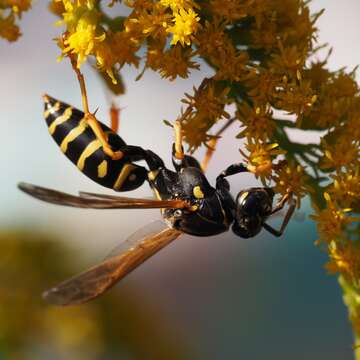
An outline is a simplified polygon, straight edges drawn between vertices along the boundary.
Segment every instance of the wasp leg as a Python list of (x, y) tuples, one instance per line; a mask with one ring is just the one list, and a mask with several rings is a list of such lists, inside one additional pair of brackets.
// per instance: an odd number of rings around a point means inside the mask
[(286, 194), (282, 196), (282, 197), (275, 206), (272, 210), (270, 215), (272, 215), (281, 210), (282, 210), (284, 206), (289, 199), (290, 195), (291, 194), (287, 193)]
[(174, 125), (175, 137), (175, 141), (173, 145), (172, 152), (172, 160), (174, 168), (179, 172), (182, 168), (189, 167), (195, 167), (201, 170), (201, 166), (197, 160), (193, 156), (185, 155), (182, 144), (182, 132), (181, 121), (177, 120)]
[(238, 163), (236, 164), (232, 164), (216, 177), (216, 189), (222, 191), (229, 191), (230, 187), (229, 183), (225, 178), (225, 177), (233, 175), (244, 172), (248, 172), (249, 171), (247, 167), (243, 164), (242, 163)]
[(218, 174), (217, 180), (217, 182), (219, 178), (223, 178), (234, 175), (240, 173), (244, 172), (248, 172), (250, 171), (249, 168), (242, 163), (237, 163), (231, 165), (227, 168), (219, 175)]
[(277, 230), (265, 223), (263, 223), (263, 226), (265, 230), (266, 230), (275, 236), (280, 237), (283, 233), (291, 218), (293, 214), (296, 207), (296, 203), (295, 200), (291, 199), (290, 202), (289, 207), (285, 216), (282, 224), (280, 230)]
[(201, 166), (197, 160), (193, 156), (187, 155), (184, 154), (182, 158), (181, 159), (177, 158), (176, 153), (176, 145), (174, 142), (172, 150), (172, 162), (174, 167), (178, 172), (183, 168), (190, 167), (194, 167), (199, 169), (202, 170)]
[(77, 76), (81, 90), (83, 107), (85, 115), (85, 119), (88, 125), (89, 125), (96, 136), (101, 143), (104, 151), (106, 155), (110, 156), (113, 160), (117, 160), (122, 158), (124, 154), (120, 151), (113, 151), (110, 145), (109, 145), (107, 137), (100, 125), (94, 114), (90, 113), (88, 103), (85, 82), (84, 78), (77, 65), (77, 60), (74, 54), (69, 54), (70, 61), (73, 68)]
[(181, 160), (184, 158), (184, 153), (182, 143), (182, 130), (181, 121), (177, 119), (174, 125), (175, 137), (175, 141), (174, 145), (175, 151), (174, 155), (176, 159)]
[(120, 111), (121, 109), (113, 103), (111, 105), (110, 112), (111, 130), (116, 133), (118, 133), (119, 129), (120, 121)]
[(143, 150), (144, 152), (144, 159), (148, 166), (150, 171), (155, 171), (160, 169), (161, 168), (165, 167), (165, 165), (162, 159), (156, 154), (150, 150)]
[(241, 163), (236, 163), (238, 164), (233, 164), (231, 165), (219, 175), (217, 176), (216, 181), (216, 189), (224, 201), (228, 204), (228, 208), (235, 210), (235, 203), (231, 196), (229, 195), (230, 185), (226, 178), (225, 177), (237, 174), (243, 172), (247, 172), (249, 171), (245, 165)]

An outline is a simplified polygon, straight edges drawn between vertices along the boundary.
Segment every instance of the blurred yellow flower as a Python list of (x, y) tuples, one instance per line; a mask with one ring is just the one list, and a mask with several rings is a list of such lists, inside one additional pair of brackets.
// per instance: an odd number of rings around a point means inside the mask
[(341, 205), (346, 208), (352, 208), (358, 212), (360, 212), (360, 166), (356, 166), (358, 167), (353, 170), (349, 170), (348, 172), (341, 172), (330, 176), (334, 182), (326, 189), (332, 197)]
[(9, 41), (9, 42), (13, 42), (17, 40), (21, 34), (20, 31), (19, 27), (15, 24), (15, 18), (13, 14), (11, 14), (5, 18), (2, 18), (0, 12), (0, 37), (1, 37)]
[(333, 169), (340, 170), (344, 167), (350, 169), (360, 165), (360, 139), (356, 140), (352, 140), (346, 137), (341, 137), (332, 144), (329, 143), (324, 140), (322, 142), (322, 147), (324, 155), (320, 163), (320, 167), (324, 169)]
[(340, 273), (346, 277), (347, 279), (356, 284), (359, 284), (360, 266), (360, 249), (358, 245), (350, 241), (340, 243), (332, 240), (328, 246), (330, 260), (325, 266), (327, 270), (331, 273)]
[(355, 221), (360, 219), (350, 216), (346, 214), (352, 210), (348, 208), (340, 208), (336, 202), (332, 200), (329, 194), (325, 191), (324, 196), (326, 203), (326, 207), (320, 210), (320, 209), (316, 207), (316, 213), (309, 216), (316, 221), (317, 225), (318, 233), (321, 241), (328, 243), (334, 241), (345, 240), (347, 235), (344, 232), (346, 226)]
[(164, 7), (169, 7), (174, 11), (175, 11), (182, 8), (185, 9), (189, 9), (197, 6), (196, 5), (192, 0), (160, 0), (160, 4)]

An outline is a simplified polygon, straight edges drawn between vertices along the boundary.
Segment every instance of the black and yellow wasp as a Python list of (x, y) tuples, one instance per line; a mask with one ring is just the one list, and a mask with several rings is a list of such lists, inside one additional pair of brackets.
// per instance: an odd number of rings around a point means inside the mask
[[(55, 304), (64, 305), (83, 303), (97, 297), (154, 254), (184, 233), (199, 236), (208, 236), (225, 232), (231, 227), (235, 234), (244, 238), (254, 237), (263, 228), (275, 236), (282, 234), (294, 211), (295, 206), (290, 193), (284, 196), (273, 207), (274, 191), (270, 188), (251, 188), (240, 191), (235, 200), (230, 193), (230, 187), (226, 177), (247, 171), (251, 168), (241, 163), (230, 165), (217, 177), (215, 187), (211, 186), (197, 160), (193, 157), (182, 153), (181, 134), (177, 131), (172, 153), (172, 158), (175, 171), (166, 168), (161, 158), (151, 151), (138, 146), (127, 145), (120, 136), (103, 124), (98, 123), (113, 153), (105, 152), (103, 143), (89, 124), (83, 112), (49, 96), (44, 96), (45, 106), (44, 116), (50, 133), (62, 151), (84, 174), (97, 183), (118, 192), (136, 189), (147, 180), (157, 199), (140, 199), (80, 192), (79, 197), (25, 183), (18, 184), (21, 190), (41, 200), (52, 203), (83, 208), (111, 209), (160, 208), (166, 225), (157, 231), (151, 230), (148, 234), (135, 236), (104, 261), (81, 274), (47, 291), (44, 295), (47, 300)], [(282, 209), (288, 201), (290, 205), (279, 231), (265, 223), (268, 217)], [(145, 161), (146, 167), (135, 163), (141, 160)]]

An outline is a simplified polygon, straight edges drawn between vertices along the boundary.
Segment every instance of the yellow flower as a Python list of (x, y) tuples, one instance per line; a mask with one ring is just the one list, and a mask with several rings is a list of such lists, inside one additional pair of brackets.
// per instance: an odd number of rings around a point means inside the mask
[(170, 44), (175, 45), (180, 42), (182, 46), (186, 45), (190, 45), (193, 38), (193, 34), (197, 33), (199, 26), (198, 22), (200, 19), (195, 12), (191, 9), (186, 10), (182, 8), (178, 10), (178, 11), (174, 13), (174, 17), (173, 19), (174, 25), (167, 28), (167, 32), (174, 34)]
[(194, 95), (190, 95), (185, 93), (186, 98), (182, 100), (182, 102), (194, 108), (199, 112), (203, 113), (210, 119), (214, 121), (222, 117), (230, 118), (230, 115), (223, 109), (228, 102), (227, 96), (230, 90), (230, 87), (223, 87), (218, 83), (214, 81), (205, 81), (197, 90), (194, 86)]
[(182, 100), (183, 103), (188, 104), (188, 109), (191, 110), (189, 115), (183, 119), (183, 127), (185, 140), (190, 145), (190, 151), (193, 151), (203, 143), (206, 143), (213, 137), (206, 132), (219, 120), (222, 118), (230, 119), (230, 115), (225, 110), (225, 105), (227, 104), (228, 100), (227, 96), (230, 90), (229, 86), (224, 88), (221, 84), (214, 81), (204, 80), (198, 89), (194, 89), (194, 95), (185, 94), (186, 98)]
[(64, 52), (69, 52), (77, 54), (77, 66), (79, 67), (85, 61), (87, 57), (93, 50), (96, 44), (102, 42), (106, 37), (105, 33), (104, 33), (96, 37), (96, 25), (89, 23), (87, 19), (85, 18), (79, 21), (76, 27), (76, 31), (69, 36), (64, 42), (65, 46)]
[(352, 141), (345, 137), (340, 137), (334, 144), (330, 144), (325, 141), (322, 141), (322, 146), (324, 155), (320, 163), (320, 167), (324, 169), (331, 169), (335, 168), (339, 171), (344, 167), (348, 169), (354, 168), (355, 166), (359, 166), (360, 160), (360, 139), (356, 141)]
[(348, 208), (341, 209), (331, 198), (329, 194), (325, 192), (324, 197), (326, 201), (326, 207), (321, 210), (316, 207), (316, 213), (309, 216), (316, 221), (317, 225), (318, 232), (320, 237), (320, 241), (325, 241), (323, 242), (329, 243), (332, 241), (346, 240), (346, 235), (344, 231), (349, 224), (355, 221), (359, 221), (359, 218), (349, 216), (345, 215), (352, 210)]
[(13, 14), (11, 14), (5, 18), (2, 18), (0, 12), (0, 37), (1, 37), (9, 41), (9, 42), (13, 42), (17, 40), (21, 34), (20, 31), (19, 27), (15, 24), (15, 18)]
[(129, 64), (133, 65), (137, 67), (139, 63), (139, 58), (136, 54), (140, 47), (139, 42), (132, 38), (131, 34), (123, 31), (119, 31), (109, 35), (111, 46), (111, 51), (115, 63), (119, 64), (120, 68), (124, 66), (124, 64)]
[[(30, 9), (32, 0), (5, 0), (5, 4), (8, 6), (11, 6), (13, 11), (16, 13), (20, 14), (22, 12), (26, 11)], [(2, 5), (0, 0), (0, 7)]]
[(157, 3), (155, 3), (152, 8), (147, 10), (132, 14), (132, 16), (125, 21), (125, 28), (126, 32), (131, 33), (131, 36), (135, 37), (140, 40), (142, 40), (150, 36), (161, 40), (167, 36), (167, 32), (166, 29), (169, 23), (171, 23), (172, 15), (165, 10), (167, 9)]
[(211, 8), (213, 13), (218, 14), (216, 15), (222, 17), (229, 22), (233, 22), (234, 21), (239, 20), (247, 16), (251, 6), (251, 3), (255, 2), (252, 0), (241, 1), (237, 0), (212, 0), (210, 3)]
[(151, 43), (150, 41), (147, 49), (146, 66), (146, 67), (151, 69), (155, 71), (159, 70), (161, 68), (163, 52), (165, 44), (161, 42), (156, 41), (152, 41)]
[[(272, 177), (272, 160), (278, 155), (286, 153), (284, 150), (279, 149), (279, 145), (276, 143), (264, 143), (256, 141), (254, 142), (250, 139), (248, 139), (248, 142), (245, 146), (249, 154), (245, 154), (241, 149), (239, 150), (241, 154), (246, 160), (249, 165), (253, 167), (256, 178), (260, 177), (261, 183), (266, 184)], [(262, 171), (257, 171), (257, 167), (260, 170)]]
[(360, 268), (360, 249), (358, 244), (351, 242), (350, 240), (340, 243), (335, 241), (331, 241), (328, 247), (329, 251), (330, 261), (326, 265), (327, 270), (331, 273), (337, 273), (339, 272), (356, 284), (360, 283), (359, 282)]
[(308, 176), (305, 172), (303, 167), (294, 161), (290, 161), (287, 165), (280, 168), (276, 170), (276, 175), (273, 179), (275, 182), (275, 186), (274, 188), (275, 192), (283, 194), (283, 195), (289, 192), (292, 192), (297, 202), (299, 208), (301, 204), (301, 198), (308, 194), (312, 191), (311, 187), (307, 184)]
[(193, 53), (191, 49), (184, 49), (178, 45), (172, 47), (163, 54), (161, 60), (160, 73), (163, 78), (169, 78), (171, 82), (176, 79), (177, 76), (184, 78), (188, 77), (190, 69), (199, 69), (199, 65), (192, 61), (191, 60)]
[(270, 106), (260, 107), (252, 107), (243, 101), (238, 108), (237, 113), (237, 117), (241, 123), (241, 127), (245, 127), (237, 136), (237, 138), (241, 138), (245, 137), (250, 138), (255, 138), (264, 142), (268, 141), (271, 137), (276, 126), (272, 118), (273, 111), (271, 110)]
[(174, 11), (181, 9), (181, 8), (186, 9), (190, 9), (194, 7), (199, 7), (191, 0), (160, 0), (160, 4), (164, 7), (169, 7)]
[(116, 84), (117, 82), (114, 75), (113, 70), (114, 63), (115, 63), (112, 51), (110, 46), (107, 41), (103, 41), (97, 45), (95, 54), (97, 63), (97, 66), (101, 71), (105, 71), (111, 79), (113, 84)]
[(347, 208), (353, 208), (355, 211), (360, 212), (360, 178), (359, 171), (360, 167), (359, 166), (352, 171), (346, 173), (342, 172), (331, 176), (334, 181), (327, 189), (327, 190), (336, 201), (343, 206)]
[(282, 109), (286, 111), (290, 114), (294, 114), (298, 115), (297, 120), (298, 127), (300, 126), (302, 117), (301, 116), (312, 107), (317, 100), (317, 97), (313, 90), (311, 86), (311, 82), (306, 80), (301, 81), (298, 85), (296, 81), (289, 81), (284, 75), (283, 82), (273, 94), (272, 93), (274, 103), (276, 108)]

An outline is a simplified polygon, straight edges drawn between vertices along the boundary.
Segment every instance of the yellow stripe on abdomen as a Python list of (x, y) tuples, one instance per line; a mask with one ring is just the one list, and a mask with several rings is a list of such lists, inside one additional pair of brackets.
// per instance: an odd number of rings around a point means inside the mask
[(86, 159), (89, 157), (102, 146), (101, 141), (97, 139), (89, 143), (84, 150), (78, 160), (77, 165), (80, 171), (83, 171), (85, 164)]
[(73, 141), (74, 140), (86, 130), (87, 125), (87, 121), (84, 119), (82, 119), (77, 127), (73, 128), (66, 136), (61, 143), (60, 147), (62, 152), (65, 153), (66, 153), (69, 143)]
[(55, 131), (57, 126), (69, 120), (72, 114), (72, 107), (67, 107), (69, 108), (66, 108), (62, 115), (58, 116), (51, 124), (49, 127), (49, 132), (52, 136), (53, 135)]
[[(46, 120), (50, 114), (54, 114), (56, 112), (60, 109), (60, 103), (58, 100), (56, 103), (45, 111), (44, 111), (43, 115), (45, 119)], [(48, 99), (46, 100), (45, 98), (45, 101), (48, 105), (49, 101)]]
[(123, 184), (126, 180), (129, 175), (132, 171), (132, 170), (136, 168), (137, 167), (129, 163), (125, 163), (118, 177), (113, 186), (114, 190), (120, 190)]
[(106, 160), (103, 160), (98, 166), (97, 171), (98, 169), (98, 177), (100, 178), (104, 178), (107, 174), (108, 164)]

